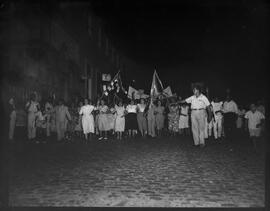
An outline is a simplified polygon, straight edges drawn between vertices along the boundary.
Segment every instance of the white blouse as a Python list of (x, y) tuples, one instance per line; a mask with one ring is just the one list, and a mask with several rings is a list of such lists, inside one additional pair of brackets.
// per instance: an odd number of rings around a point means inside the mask
[(85, 105), (81, 107), (79, 114), (86, 115), (91, 115), (92, 111), (94, 110), (94, 106), (92, 105)]
[(137, 106), (139, 110), (139, 112), (144, 112), (144, 111), (146, 107), (146, 105), (144, 104), (137, 104)]
[(126, 108), (127, 112), (130, 113), (136, 113), (137, 105), (128, 105)]

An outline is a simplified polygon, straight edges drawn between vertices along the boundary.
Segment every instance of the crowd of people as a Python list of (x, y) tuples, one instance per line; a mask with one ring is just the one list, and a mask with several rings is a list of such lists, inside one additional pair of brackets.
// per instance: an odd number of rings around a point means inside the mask
[(54, 140), (53, 136), (56, 134), (56, 141), (69, 141), (80, 140), (86, 142), (93, 140), (110, 140), (133, 139), (138, 136), (151, 138), (168, 136), (179, 137), (192, 135), (194, 142), (194, 146), (205, 147), (205, 139), (213, 138), (217, 142), (222, 142), (222, 140), (232, 140), (236, 132), (242, 133), (248, 131), (255, 148), (258, 139), (264, 131), (263, 121), (265, 118), (265, 108), (261, 101), (257, 103), (252, 103), (248, 109), (238, 105), (228, 94), (224, 102), (214, 96), (211, 101), (202, 93), (200, 85), (193, 88), (193, 95), (185, 100), (175, 97), (163, 99), (141, 99), (139, 100), (131, 99), (127, 102), (120, 99), (113, 103), (107, 105), (105, 100), (101, 98), (94, 103), (89, 99), (85, 99), (77, 103), (73, 102), (66, 104), (61, 98), (56, 102), (48, 98), (46, 102), (38, 102), (36, 97), (33, 93), (27, 103), (17, 103), (13, 97), (9, 101), (9, 111), (7, 112), (9, 123), (9, 139), (12, 141), (20, 139), (25, 135), (29, 142), (38, 143)]

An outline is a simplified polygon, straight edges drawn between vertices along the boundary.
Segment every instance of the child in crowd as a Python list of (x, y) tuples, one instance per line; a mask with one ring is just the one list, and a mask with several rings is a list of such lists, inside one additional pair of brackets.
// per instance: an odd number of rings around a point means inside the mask
[(246, 124), (246, 130), (248, 127), (249, 134), (252, 141), (255, 149), (257, 153), (257, 144), (258, 140), (260, 137), (261, 133), (261, 129), (264, 123), (264, 119), (265, 119), (264, 115), (259, 111), (256, 108), (255, 104), (253, 102), (250, 106), (250, 111), (249, 111), (245, 114)]

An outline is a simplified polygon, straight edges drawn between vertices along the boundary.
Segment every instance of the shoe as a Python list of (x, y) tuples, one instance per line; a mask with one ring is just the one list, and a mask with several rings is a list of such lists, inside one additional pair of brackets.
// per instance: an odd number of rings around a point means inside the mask
[(204, 148), (205, 146), (205, 144), (200, 144), (200, 148)]
[(107, 140), (109, 138), (105, 137), (104, 140)]
[(103, 138), (104, 137), (99, 137), (98, 140), (102, 140)]

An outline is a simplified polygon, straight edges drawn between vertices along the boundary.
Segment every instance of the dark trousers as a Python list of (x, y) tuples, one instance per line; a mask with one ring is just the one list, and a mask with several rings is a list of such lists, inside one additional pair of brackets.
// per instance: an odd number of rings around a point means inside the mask
[(235, 137), (236, 127), (236, 120), (237, 116), (236, 114), (232, 112), (229, 112), (224, 114), (224, 130), (226, 138), (230, 140)]

